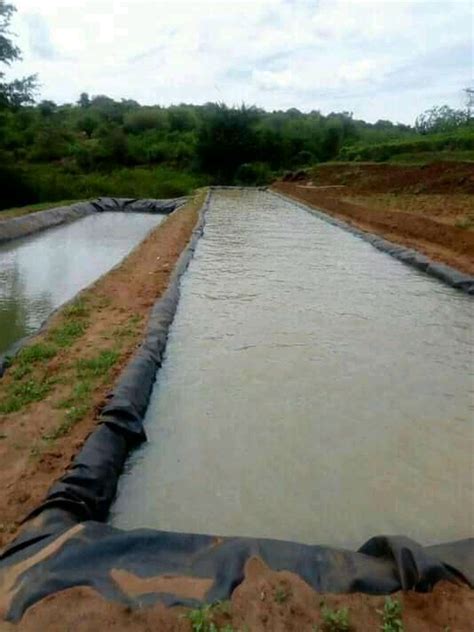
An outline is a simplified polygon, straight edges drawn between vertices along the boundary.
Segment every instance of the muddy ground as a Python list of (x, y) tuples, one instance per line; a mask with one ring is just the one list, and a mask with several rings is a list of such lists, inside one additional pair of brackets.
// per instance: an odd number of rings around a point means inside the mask
[[(245, 579), (234, 591), (229, 601), (201, 611), (190, 611), (183, 608), (167, 608), (160, 606), (134, 611), (124, 606), (107, 602), (91, 588), (85, 587), (70, 589), (46, 598), (28, 610), (19, 626), (4, 624), (6, 631), (36, 632), (40, 630), (51, 632), (89, 632), (99, 630), (146, 632), (194, 631), (199, 632), (287, 632), (334, 632), (346, 630), (365, 632), (378, 632), (389, 619), (384, 618), (385, 597), (357, 594), (341, 595), (317, 593), (297, 575), (285, 571), (277, 572), (269, 570), (259, 558), (252, 558), (246, 565)], [(466, 588), (443, 582), (438, 584), (432, 593), (426, 594), (410, 592), (393, 594), (391, 599), (401, 605), (401, 616), (395, 615), (391, 620), (400, 619), (404, 627), (387, 627), (385, 632), (472, 632), (474, 619), (474, 592)], [(145, 591), (145, 580), (130, 582), (130, 590), (135, 593)], [(189, 596), (191, 589), (189, 579), (180, 582), (184, 592)], [(333, 616), (339, 617), (340, 627), (329, 624)], [(175, 578), (174, 590), (179, 593), (180, 578)]]
[[(117, 377), (141, 341), (149, 312), (154, 303), (167, 287), (170, 274), (177, 259), (190, 237), (197, 220), (199, 207), (203, 198), (202, 194), (196, 201), (172, 214), (145, 239), (122, 263), (84, 292), (69, 306), (59, 311), (42, 333), (33, 339), (30, 346), (36, 352), (23, 362), (21, 354), (0, 381), (0, 406), (20, 409), (0, 415), (0, 547), (12, 539), (21, 520), (41, 502), (51, 484), (65, 472), (70, 462), (95, 426), (98, 412)], [(38, 400), (21, 405), (36, 395)]]
[(390, 240), (416, 249), (433, 259), (445, 263), (470, 274), (474, 274), (474, 164), (448, 162), (421, 166), (403, 166), (379, 164), (362, 164), (322, 165), (303, 174), (293, 181), (282, 181), (274, 184), (275, 190), (326, 211), (364, 230), (378, 234)]

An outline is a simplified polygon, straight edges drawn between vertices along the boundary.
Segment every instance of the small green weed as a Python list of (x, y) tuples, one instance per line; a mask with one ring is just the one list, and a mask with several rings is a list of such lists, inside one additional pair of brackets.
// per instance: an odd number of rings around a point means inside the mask
[(350, 630), (349, 615), (349, 611), (347, 607), (335, 610), (329, 608), (325, 606), (322, 608), (323, 628), (324, 632), (345, 632)]
[(69, 318), (85, 318), (89, 316), (90, 312), (90, 308), (84, 298), (79, 298), (71, 304), (64, 309), (64, 315)]
[(119, 352), (112, 350), (104, 350), (97, 356), (93, 358), (79, 360), (76, 365), (79, 378), (89, 378), (102, 376), (106, 377), (109, 371), (117, 361), (119, 357)]
[(6, 397), (0, 404), (0, 412), (6, 414), (19, 411), (22, 408), (33, 402), (42, 400), (50, 392), (52, 384), (50, 380), (39, 381), (31, 379), (24, 382), (11, 384)]
[(85, 323), (79, 320), (72, 320), (62, 325), (51, 330), (48, 335), (48, 338), (61, 348), (70, 347), (76, 339), (83, 335), (87, 327)]
[(185, 616), (190, 621), (193, 632), (234, 632), (233, 627), (229, 624), (224, 625), (224, 627), (219, 627), (214, 621), (214, 615), (224, 613), (229, 615), (230, 609), (230, 604), (227, 602), (216, 602), (216, 603), (189, 611)]
[(275, 590), (274, 596), (275, 600), (278, 604), (282, 604), (287, 601), (288, 597), (289, 597), (289, 593), (285, 588), (281, 587), (280, 587)]
[(383, 610), (377, 610), (377, 613), (382, 616), (382, 624), (380, 628), (382, 632), (403, 632), (404, 628), (402, 620), (402, 606), (398, 600), (386, 597)]
[(193, 632), (218, 632), (218, 628), (212, 619), (212, 605), (208, 605), (201, 608), (191, 610), (186, 614), (186, 618), (190, 621)]

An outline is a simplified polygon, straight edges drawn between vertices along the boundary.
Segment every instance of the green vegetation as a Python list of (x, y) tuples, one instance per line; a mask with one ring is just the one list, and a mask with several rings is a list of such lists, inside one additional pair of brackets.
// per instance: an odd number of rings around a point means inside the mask
[(387, 597), (385, 600), (383, 610), (377, 610), (377, 613), (382, 616), (382, 624), (380, 628), (382, 632), (403, 632), (404, 628), (402, 620), (402, 606), (398, 600)]
[(227, 602), (218, 602), (216, 603), (191, 610), (184, 616), (190, 621), (193, 632), (234, 632), (234, 628), (230, 624), (226, 624), (223, 626), (218, 626), (214, 619), (215, 616), (219, 614), (229, 614), (229, 606)]
[(86, 323), (80, 320), (72, 320), (66, 322), (60, 326), (51, 329), (48, 334), (48, 339), (61, 348), (68, 347), (72, 345), (78, 337), (80, 337), (85, 331), (87, 327)]
[[(34, 368), (38, 368), (57, 355), (60, 349), (71, 346), (86, 330), (88, 323), (89, 308), (84, 298), (78, 298), (64, 310), (57, 325), (50, 329), (44, 341), (35, 343), (25, 347), (14, 357), (9, 360), (9, 373), (13, 379), (6, 389), (0, 401), (0, 413), (7, 414), (17, 412), (32, 402), (40, 401), (50, 393), (53, 382), (49, 377), (31, 377)], [(104, 358), (100, 356), (86, 362), (85, 369), (78, 367), (78, 375), (82, 371), (94, 373), (98, 364), (103, 371), (106, 376), (112, 358), (108, 355)], [(67, 413), (70, 419), (78, 415), (84, 409), (85, 399), (79, 391), (70, 406), (71, 410)], [(92, 370), (89, 366), (87, 362), (92, 363)], [(111, 356), (116, 359), (116, 354)]]
[(275, 601), (279, 604), (282, 604), (287, 601), (288, 597), (290, 596), (290, 593), (285, 589), (286, 588), (280, 587), (275, 590), (274, 597)]
[(78, 318), (84, 318), (88, 317), (90, 313), (90, 309), (86, 302), (84, 298), (80, 297), (70, 304), (64, 309), (63, 313), (65, 317)]
[(50, 359), (56, 355), (57, 351), (54, 346), (43, 343), (37, 343), (21, 349), (16, 359), (15, 364), (19, 366), (23, 366), (31, 364), (35, 364), (42, 361)]
[(339, 609), (333, 610), (323, 605), (322, 611), (323, 627), (324, 632), (345, 632), (350, 630), (349, 615), (348, 607)]
[(474, 152), (474, 125), (466, 125), (458, 130), (444, 133), (435, 133), (415, 136), (409, 139), (370, 144), (364, 144), (358, 143), (342, 148), (339, 155), (342, 160), (373, 161), (383, 161), (392, 160), (397, 156), (405, 156), (405, 160), (414, 160), (418, 154), (433, 154), (439, 159), (443, 158), (443, 153), (452, 157), (453, 152), (467, 152), (470, 157)]
[[(413, 127), (384, 121), (371, 124), (356, 120), (347, 112), (324, 115), (317, 111), (303, 113), (295, 110), (268, 112), (252, 107), (229, 108), (220, 104), (171, 106), (167, 108), (144, 106), (128, 101), (117, 102), (102, 95), (74, 105), (25, 106), (19, 109), (0, 109), (0, 179), (3, 206), (69, 199), (87, 199), (102, 195), (142, 197), (169, 197), (187, 194), (197, 187), (208, 183), (265, 184), (286, 170), (295, 170), (315, 163), (333, 160), (358, 161), (380, 161), (393, 160), (414, 162), (433, 159), (472, 159), (474, 155), (474, 123), (456, 116), (458, 126), (448, 131), (427, 130), (422, 133)], [(84, 121), (93, 122), (87, 134), (84, 130)]]
[(58, 408), (66, 409), (65, 415), (59, 425), (53, 430), (44, 436), (43, 440), (48, 443), (53, 442), (69, 433), (76, 423), (84, 418), (91, 409), (93, 404), (92, 393), (97, 385), (108, 378), (110, 370), (117, 361), (119, 357), (118, 351), (114, 350), (106, 350), (90, 358), (78, 360), (75, 366), (76, 372), (74, 387), (70, 396), (60, 401), (57, 405)]
[(28, 380), (19, 382), (14, 382), (10, 384), (5, 397), (0, 403), (0, 413), (7, 414), (19, 411), (24, 407), (33, 402), (42, 400), (50, 392), (52, 385), (52, 381), (45, 379), (41, 380), (29, 379)]
[(78, 377), (82, 379), (88, 379), (102, 376), (103, 378), (107, 377), (108, 373), (118, 359), (119, 353), (114, 350), (106, 350), (100, 352), (98, 355), (92, 358), (79, 360), (76, 365)]

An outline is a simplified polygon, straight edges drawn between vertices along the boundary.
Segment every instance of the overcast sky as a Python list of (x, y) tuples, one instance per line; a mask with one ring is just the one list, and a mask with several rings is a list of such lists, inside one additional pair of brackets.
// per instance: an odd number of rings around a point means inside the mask
[(435, 104), (462, 105), (462, 88), (473, 83), (473, 2), (469, 0), (250, 0), (189, 1), (174, 0), (12, 0), (18, 10), (12, 25), (25, 60), (13, 66), (14, 75), (37, 73), (42, 84), (40, 97), (61, 103), (76, 101), (81, 91), (119, 98), (132, 98), (143, 104), (198, 103), (221, 101), (231, 104), (253, 104), (270, 109), (298, 108), (304, 111), (319, 109), (324, 113), (346, 110), (354, 112), (355, 117), (373, 121), (382, 118), (411, 123), (419, 112)]

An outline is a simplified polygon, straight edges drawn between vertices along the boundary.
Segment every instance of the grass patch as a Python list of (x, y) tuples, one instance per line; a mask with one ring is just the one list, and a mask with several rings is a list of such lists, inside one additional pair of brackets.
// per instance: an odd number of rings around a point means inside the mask
[(71, 320), (49, 331), (48, 335), (48, 339), (55, 343), (58, 347), (65, 348), (70, 346), (74, 343), (76, 339), (83, 335), (87, 327), (87, 324), (80, 320)]
[(95, 357), (88, 359), (79, 360), (76, 365), (78, 377), (84, 379), (98, 377), (106, 377), (113, 366), (117, 361), (119, 357), (119, 353), (114, 350), (104, 350)]
[(32, 402), (41, 401), (50, 392), (52, 385), (52, 380), (45, 380), (39, 381), (34, 379), (30, 379), (20, 383), (14, 383), (9, 386), (6, 397), (0, 403), (0, 413), (7, 414), (18, 411)]
[(79, 298), (65, 308), (63, 312), (65, 317), (70, 318), (87, 318), (90, 314), (90, 308), (85, 298)]
[(16, 357), (15, 362), (21, 365), (34, 364), (53, 358), (56, 355), (57, 351), (55, 347), (51, 345), (43, 343), (37, 343), (22, 349)]
[(404, 628), (402, 620), (402, 606), (398, 600), (387, 597), (385, 600), (383, 610), (377, 610), (377, 613), (382, 616), (382, 624), (380, 628), (381, 632), (403, 632)]
[(107, 350), (100, 352), (97, 356), (87, 359), (81, 359), (75, 364), (77, 380), (79, 380), (74, 387), (70, 396), (58, 402), (55, 408), (66, 409), (65, 415), (59, 425), (50, 432), (43, 436), (43, 440), (48, 443), (54, 442), (58, 439), (67, 435), (77, 422), (81, 421), (91, 410), (92, 402), (92, 394), (96, 385), (107, 378), (111, 369), (117, 361), (119, 357), (119, 353), (114, 350)]
[(142, 322), (142, 316), (136, 314), (128, 319), (128, 321), (123, 325), (113, 330), (112, 335), (112, 339), (121, 338), (125, 338), (129, 337), (138, 333), (138, 327)]

